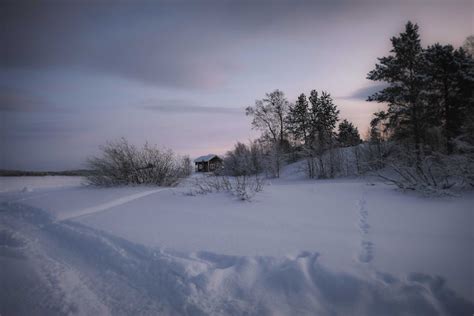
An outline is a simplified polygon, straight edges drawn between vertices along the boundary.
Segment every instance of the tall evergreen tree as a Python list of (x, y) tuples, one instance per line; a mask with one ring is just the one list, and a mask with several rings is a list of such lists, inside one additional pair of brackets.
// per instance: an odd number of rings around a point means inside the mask
[(414, 143), (418, 162), (420, 161), (419, 151), (422, 140), (423, 123), (425, 112), (422, 100), (421, 95), (425, 83), (422, 72), (424, 66), (423, 59), (423, 53), (418, 32), (418, 25), (408, 22), (405, 27), (405, 31), (398, 36), (391, 39), (392, 47), (390, 56), (379, 58), (379, 62), (373, 70), (369, 72), (367, 78), (376, 81), (382, 81), (388, 83), (388, 87), (376, 93), (368, 98), (368, 101), (374, 101), (388, 103), (388, 109), (387, 113), (389, 122), (389, 126), (393, 131), (395, 137), (405, 139), (412, 139)]
[(334, 131), (338, 119), (339, 111), (334, 103), (332, 98), (329, 93), (323, 91), (319, 97), (317, 90), (312, 90), (309, 99), (311, 104), (310, 123), (310, 137), (317, 142), (317, 146), (322, 150), (325, 150), (332, 142), (334, 135)]
[[(332, 149), (334, 142), (334, 131), (338, 119), (339, 111), (334, 103), (330, 94), (324, 91), (319, 96), (316, 90), (312, 90), (309, 99), (311, 104), (309, 137), (310, 143), (310, 151), (318, 156), (320, 168), (320, 177), (334, 177), (334, 167), (332, 153)], [(326, 150), (329, 150), (330, 161), (329, 166), (330, 170), (328, 175), (324, 164), (323, 155)]]
[(354, 146), (360, 144), (361, 140), (357, 127), (354, 126), (352, 122), (350, 122), (346, 119), (345, 119), (339, 124), (338, 128), (338, 132), (337, 139), (339, 143), (342, 147)]
[(309, 143), (308, 140), (310, 124), (308, 101), (303, 92), (298, 98), (295, 104), (290, 107), (287, 119), (287, 124), (289, 132), (292, 136), (295, 141), (302, 141), (306, 145)]

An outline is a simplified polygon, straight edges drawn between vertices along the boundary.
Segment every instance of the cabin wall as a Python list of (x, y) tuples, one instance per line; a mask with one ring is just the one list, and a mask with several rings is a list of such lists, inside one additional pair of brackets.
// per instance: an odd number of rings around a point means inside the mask
[(222, 160), (218, 158), (214, 158), (207, 162), (196, 162), (195, 165), (195, 171), (198, 172), (210, 172), (214, 171), (218, 169), (222, 166)]

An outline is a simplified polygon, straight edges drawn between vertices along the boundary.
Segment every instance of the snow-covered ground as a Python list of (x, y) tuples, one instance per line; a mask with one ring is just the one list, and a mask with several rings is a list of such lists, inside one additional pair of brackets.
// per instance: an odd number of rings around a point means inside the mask
[(343, 179), (323, 181), (304, 180), (289, 168), (280, 180), (274, 180), (250, 202), (239, 201), (224, 193), (190, 196), (188, 185), (167, 189), (153, 187), (93, 188), (80, 185), (80, 179), (72, 177), (60, 187), (41, 187), (40, 180), (33, 186), (26, 177), (12, 188), (0, 178), (0, 206), (1, 314), (21, 313), (37, 308), (35, 314), (65, 313), (108, 314), (209, 314), (406, 315), (471, 315), (474, 311), (474, 217), (472, 209), (474, 194), (466, 192), (457, 197), (428, 198), (400, 192), (382, 183), (361, 179)]

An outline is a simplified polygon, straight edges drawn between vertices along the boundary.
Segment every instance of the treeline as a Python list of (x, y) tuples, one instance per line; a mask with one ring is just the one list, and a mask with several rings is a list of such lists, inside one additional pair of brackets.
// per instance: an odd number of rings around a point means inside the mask
[(246, 109), (246, 114), (252, 118), (252, 128), (262, 131), (260, 138), (248, 145), (238, 143), (235, 148), (227, 153), (225, 160), (225, 171), (235, 175), (265, 172), (273, 177), (279, 177), (282, 165), (302, 158), (306, 160), (306, 170), (309, 178), (331, 178), (348, 168), (347, 156), (351, 156), (357, 173), (392, 168), (392, 177), (379, 173), (384, 178), (404, 188), (416, 189), (420, 186), (425, 187), (446, 188), (458, 183), (473, 184), (474, 122), (474, 66), (473, 57), (474, 37), (469, 37), (463, 47), (455, 49), (452, 45), (436, 44), (423, 48), (420, 41), (417, 24), (408, 22), (403, 33), (391, 39), (392, 47), (389, 56), (379, 58), (374, 70), (368, 72), (368, 79), (385, 83), (386, 87), (368, 98), (368, 101), (381, 102), (387, 105), (387, 109), (374, 114), (367, 137), (363, 143), (356, 127), (346, 119), (340, 121), (339, 112), (329, 92), (312, 90), (308, 97), (302, 92), (294, 103), (289, 102), (282, 91), (276, 90)]
[(84, 169), (76, 170), (54, 171), (37, 171), (15, 170), (8, 170), (0, 169), (0, 176), (6, 176), (4, 177), (13, 176), (68, 176), (87, 176), (93, 173), (91, 172), (93, 171)]
[(341, 170), (340, 155), (333, 150), (337, 148), (355, 146), (362, 142), (358, 129), (346, 119), (340, 121), (339, 112), (329, 92), (313, 90), (309, 93), (309, 98), (302, 92), (294, 103), (290, 103), (280, 89), (266, 94), (265, 98), (256, 101), (254, 106), (247, 107), (246, 114), (252, 118), (252, 127), (262, 132), (260, 138), (247, 145), (238, 142), (234, 149), (228, 152), (224, 160), (225, 172), (235, 175), (255, 174), (265, 172), (268, 176), (279, 177), (282, 165), (305, 158), (307, 163), (305, 168), (310, 178), (328, 178), (333, 177)]

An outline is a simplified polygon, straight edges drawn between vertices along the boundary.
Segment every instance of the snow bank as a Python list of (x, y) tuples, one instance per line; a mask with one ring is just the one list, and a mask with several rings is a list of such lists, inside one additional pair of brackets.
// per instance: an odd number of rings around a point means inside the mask
[(441, 278), (425, 274), (415, 273), (400, 279), (385, 273), (376, 272), (360, 275), (334, 272), (320, 263), (318, 252), (305, 252), (289, 257), (255, 256), (229, 256), (206, 252), (181, 254), (145, 247), (69, 221), (58, 223), (42, 211), (18, 204), (6, 203), (0, 205), (1, 219), (0, 257), (2, 268), (0, 275), (2, 282), (0, 301), (0, 314), (16, 314), (23, 311), (38, 314), (85, 314), (142, 315), (149, 314), (172, 315), (178, 314), (207, 315), (403, 315), (471, 315), (474, 305), (456, 295)]

